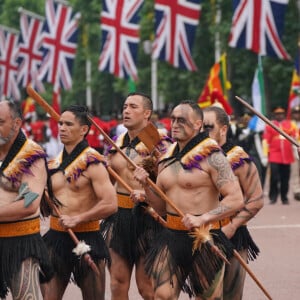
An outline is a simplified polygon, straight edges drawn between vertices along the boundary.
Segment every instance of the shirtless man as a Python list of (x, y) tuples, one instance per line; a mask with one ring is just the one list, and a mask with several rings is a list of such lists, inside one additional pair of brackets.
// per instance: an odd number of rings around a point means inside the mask
[[(225, 254), (230, 254), (230, 246), (225, 243), (229, 242), (220, 229), (219, 221), (230, 216), (243, 206), (242, 192), (226, 158), (215, 141), (209, 138), (206, 133), (200, 133), (203, 122), (203, 114), (198, 104), (191, 101), (184, 101), (175, 107), (171, 115), (171, 130), (172, 136), (177, 142), (169, 147), (167, 153), (160, 158), (159, 167), (159, 172), (156, 183), (173, 202), (175, 206), (183, 212), (184, 217), (178, 216), (175, 210), (168, 204), (159, 198), (147, 184), (146, 179), (148, 175), (142, 168), (137, 168), (134, 177), (144, 185), (147, 196), (146, 201), (150, 202), (154, 209), (167, 216), (167, 228), (162, 230), (157, 237), (146, 258), (146, 270), (153, 282), (155, 293), (155, 299), (178, 299), (181, 291), (187, 292), (190, 296), (198, 296), (198, 299), (222, 299), (223, 287), (222, 282), (224, 270), (224, 265), (221, 258), (212, 253), (210, 247), (205, 243), (201, 245), (201, 252), (198, 248), (193, 252), (193, 239), (189, 234), (189, 230), (204, 225), (210, 225), (210, 231), (216, 245), (221, 246)], [(224, 197), (223, 201), (219, 202), (220, 192)]]
[[(40, 212), (39, 208), (42, 196), (46, 183), (47, 178), (46, 163), (46, 155), (42, 148), (31, 140), (27, 139), (21, 129), (22, 125), (22, 116), (17, 104), (11, 101), (4, 100), (0, 102), (0, 266), (0, 298), (5, 298), (9, 288), (14, 299), (40, 299), (40, 289), (38, 277), (39, 273), (39, 269), (41, 269), (46, 279), (50, 279), (50, 262), (48, 259), (47, 250), (40, 234), (40, 220), (39, 216)], [(21, 193), (21, 191), (27, 184), (27, 192)]]
[[(239, 146), (234, 145), (231, 141), (227, 139), (227, 133), (230, 125), (228, 116), (222, 108), (212, 106), (204, 109), (204, 130), (206, 130), (211, 138), (215, 139), (225, 152), (234, 172), (238, 179), (244, 195), (245, 207), (233, 217), (231, 218), (231, 222), (223, 226), (222, 230), (234, 245), (236, 249), (244, 260), (254, 260), (259, 253), (259, 249), (252, 239), (246, 225), (249, 220), (253, 218), (264, 205), (263, 191), (258, 171), (254, 163), (246, 152)], [(230, 265), (226, 265), (225, 269), (224, 284), (224, 289), (223, 300), (237, 300), (242, 299), (246, 272), (234, 256), (230, 261)]]
[[(134, 203), (130, 198), (129, 192), (120, 184), (116, 182), (116, 188), (118, 196), (118, 211), (112, 220), (106, 220), (107, 233), (107, 240), (109, 247), (112, 263), (109, 269), (111, 278), (111, 287), (112, 299), (128, 299), (128, 294), (133, 267), (135, 266), (136, 270), (136, 279), (139, 292), (143, 299), (153, 299), (153, 289), (149, 277), (145, 274), (144, 267), (144, 257), (153, 236), (161, 227), (151, 216), (145, 213), (143, 206), (139, 205), (134, 208)], [(139, 132), (147, 126), (152, 112), (152, 101), (148, 96), (141, 93), (131, 93), (127, 97), (123, 106), (123, 123), (127, 131), (119, 136), (116, 143), (135, 164), (155, 166), (154, 158), (146, 147), (137, 136)], [(133, 178), (133, 169), (124, 158), (121, 154), (116, 151), (112, 148), (108, 157), (110, 165), (129, 186), (138, 194), (143, 193), (141, 185)], [(154, 169), (152, 175), (156, 176)]]
[[(55, 276), (43, 289), (44, 299), (54, 300), (62, 298), (72, 273), (76, 283), (80, 288), (84, 299), (104, 299), (105, 285), (105, 262), (109, 257), (108, 250), (99, 229), (99, 220), (107, 217), (116, 212), (117, 208), (116, 194), (104, 164), (104, 157), (95, 150), (89, 146), (85, 138), (88, 132), (90, 124), (86, 107), (77, 105), (71, 105), (62, 114), (59, 121), (59, 135), (64, 147), (63, 151), (53, 160), (49, 161), (49, 166), (54, 197), (62, 204), (60, 218), (54, 215), (50, 216), (50, 229), (43, 237), (48, 247), (50, 256), (55, 272)], [(90, 255), (98, 267), (101, 276), (96, 275), (84, 260), (82, 256), (76, 256), (72, 251), (75, 246), (65, 228), (71, 228), (79, 240), (84, 242), (91, 247)]]

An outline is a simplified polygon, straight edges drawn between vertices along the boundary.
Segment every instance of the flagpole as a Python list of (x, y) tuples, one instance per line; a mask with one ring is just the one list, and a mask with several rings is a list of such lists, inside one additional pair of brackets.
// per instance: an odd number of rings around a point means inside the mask
[(152, 54), (151, 56), (151, 96), (153, 103), (153, 110), (156, 111), (159, 109), (157, 93), (157, 60), (152, 57)]
[(45, 20), (45, 17), (42, 16), (32, 12), (23, 8), (24, 7), (20, 7), (19, 6), (18, 11), (20, 14), (23, 13), (29, 16), (40, 20), (43, 21)]
[(158, 110), (159, 106), (158, 104), (157, 87), (157, 61), (153, 56), (152, 54), (153, 42), (149, 40), (147, 40), (143, 42), (143, 46), (144, 50), (145, 53), (150, 55), (151, 57), (151, 96), (153, 104), (153, 109), (154, 111)]
[(83, 41), (82, 42), (85, 49), (86, 57), (86, 106), (90, 109), (92, 109), (92, 99), (91, 80), (91, 68), (92, 68), (91, 64), (91, 60), (89, 56), (88, 39), (88, 24), (86, 24), (85, 26), (84, 24), (84, 29), (83, 38), (82, 36)]
[(54, 2), (59, 3), (63, 5), (69, 6), (69, 4), (70, 6), (69, 1), (61, 0), (54, 0)]
[[(218, 31), (216, 31), (215, 36), (215, 62), (217, 62), (220, 60), (221, 54), (221, 47), (220, 36), (220, 32)], [(216, 9), (215, 24), (216, 26), (220, 25), (222, 15), (221, 13), (220, 4), (220, 0), (217, 0), (216, 3)]]
[(2, 29), (9, 32), (9, 33), (16, 34), (16, 35), (20, 33), (17, 29), (11, 28), (4, 25), (0, 24), (0, 29)]

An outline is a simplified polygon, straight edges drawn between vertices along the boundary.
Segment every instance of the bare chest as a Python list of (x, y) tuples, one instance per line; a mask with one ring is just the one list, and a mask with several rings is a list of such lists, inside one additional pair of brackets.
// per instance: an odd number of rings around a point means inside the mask
[(116, 171), (119, 176), (133, 187), (133, 188), (138, 186), (138, 184), (134, 178), (133, 173), (135, 169), (135, 165), (141, 165), (143, 160), (143, 156), (142, 158), (135, 150), (130, 148), (126, 148), (123, 152), (129, 159), (129, 161), (127, 160), (119, 153), (114, 154), (110, 156), (110, 164), (112, 168)]
[(197, 189), (206, 186), (210, 182), (209, 175), (204, 171), (196, 168), (190, 169), (184, 169), (180, 162), (176, 161), (163, 169), (159, 174), (158, 180), (166, 190), (168, 190), (175, 186), (184, 189), (188, 190), (193, 189)]

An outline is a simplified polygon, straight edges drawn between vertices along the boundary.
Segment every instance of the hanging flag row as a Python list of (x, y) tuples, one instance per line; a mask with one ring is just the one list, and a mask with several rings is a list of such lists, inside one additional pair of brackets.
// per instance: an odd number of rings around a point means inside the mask
[(70, 6), (51, 0), (47, 0), (45, 10), (46, 14), (46, 18), (21, 8), (19, 9), (20, 15), (20, 32), (10, 28), (0, 25), (0, 97), (14, 98), (19, 101), (20, 97), (19, 86), (24, 87), (30, 84), (40, 92), (44, 91), (43, 81), (53, 84), (54, 91), (58, 91), (59, 88), (70, 89), (72, 85), (72, 65), (76, 54), (78, 31), (78, 24), (79, 14), (75, 14)]
[[(20, 24), (21, 32), (17, 33), (0, 27), (0, 72), (1, 96), (19, 98), (18, 84), (25, 87), (30, 81), (37, 90), (42, 91), (44, 81), (52, 83), (56, 92), (61, 88), (70, 89), (72, 85), (72, 64), (76, 54), (78, 31), (78, 14), (73, 12), (72, 8), (54, 0), (47, 0), (45, 10), (46, 18), (21, 12)], [(102, 0), (102, 10), (100, 16), (100, 20), (102, 35), (102, 41), (98, 66), (99, 70), (111, 73), (116, 77), (137, 79), (138, 75), (136, 63), (138, 46), (140, 42), (140, 15), (144, 0)], [(202, 0), (154, 0), (155, 18), (155, 36), (152, 46), (152, 52), (153, 58), (165, 61), (176, 67), (192, 71), (198, 70), (192, 56), (192, 50), (201, 13), (201, 6)], [(248, 49), (262, 55), (272, 55), (282, 59), (290, 59), (282, 44), (280, 38), (283, 27), (285, 10), (288, 0), (235, 0), (233, 17), (229, 43), (230, 47), (239, 47)]]

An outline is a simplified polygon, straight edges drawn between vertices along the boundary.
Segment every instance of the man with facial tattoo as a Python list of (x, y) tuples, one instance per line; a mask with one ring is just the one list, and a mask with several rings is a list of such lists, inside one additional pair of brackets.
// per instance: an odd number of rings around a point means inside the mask
[(0, 102), (0, 266), (0, 298), (4, 298), (10, 289), (13, 299), (40, 299), (39, 270), (42, 274), (40, 278), (46, 281), (50, 279), (52, 275), (50, 263), (48, 258), (47, 251), (40, 234), (40, 203), (47, 180), (46, 161), (46, 154), (40, 146), (31, 140), (26, 138), (22, 130), (22, 117), (21, 112), (17, 104), (12, 101), (4, 100)]
[[(231, 244), (221, 230), (221, 220), (229, 221), (229, 217), (243, 206), (243, 198), (241, 189), (226, 158), (217, 143), (204, 132), (200, 132), (203, 124), (203, 113), (198, 104), (192, 101), (187, 100), (182, 102), (174, 108), (171, 114), (171, 133), (176, 142), (170, 146), (165, 154), (160, 157), (158, 174), (156, 184), (173, 203), (173, 206), (161, 199), (153, 188), (147, 184), (148, 173), (142, 168), (136, 168), (135, 177), (144, 187), (146, 192), (146, 199), (156, 211), (166, 215), (167, 228), (163, 229), (156, 238), (146, 257), (146, 273), (151, 277), (155, 292), (155, 299), (178, 299), (181, 291), (188, 293), (190, 297), (195, 296), (199, 299), (222, 299), (223, 287), (224, 263), (222, 258), (213, 253), (208, 243), (201, 243), (201, 249), (197, 248), (193, 249), (194, 238), (190, 234), (190, 230), (201, 227), (206, 226), (210, 237), (215, 245), (222, 249), (224, 255), (230, 257), (232, 253)], [(184, 217), (180, 216), (174, 206), (181, 211)], [(220, 192), (224, 197), (223, 201), (219, 202)]]

